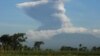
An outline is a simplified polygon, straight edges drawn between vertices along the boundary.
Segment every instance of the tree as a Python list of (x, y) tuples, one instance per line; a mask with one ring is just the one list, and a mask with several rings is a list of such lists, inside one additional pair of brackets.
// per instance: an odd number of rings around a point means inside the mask
[(95, 48), (98, 50), (96, 51), (100, 51), (100, 47)]
[(24, 35), (26, 34), (24, 33), (16, 33), (18, 34), (14, 34), (10, 36), (11, 35), (6, 34), (1, 36), (0, 38), (0, 42), (1, 42), (4, 49), (8, 47), (12, 48), (14, 50), (19, 47), (22, 47), (22, 42), (25, 42), (26, 38), (27, 39)]
[(11, 45), (13, 49), (14, 50), (18, 48), (18, 47), (22, 47), (22, 42), (26, 42), (24, 41), (28, 38), (24, 36), (26, 34), (24, 33), (18, 33), (11, 36)]
[(79, 51), (83, 50), (82, 49), (82, 44), (79, 44)]
[(82, 44), (79, 44), (80, 49), (82, 46)]
[(74, 48), (69, 46), (62, 46), (60, 49), (60, 51), (76, 51), (77, 49), (78, 48)]
[(40, 50), (40, 46), (45, 43), (42, 41), (37, 41), (34, 43), (34, 47), (36, 50)]
[(95, 45), (93, 48), (92, 46), (92, 51), (96, 51), (97, 49), (97, 47)]
[(11, 41), (10, 36), (8, 34), (4, 34), (6, 35), (2, 35), (0, 38), (0, 41), (4, 50), (8, 47)]

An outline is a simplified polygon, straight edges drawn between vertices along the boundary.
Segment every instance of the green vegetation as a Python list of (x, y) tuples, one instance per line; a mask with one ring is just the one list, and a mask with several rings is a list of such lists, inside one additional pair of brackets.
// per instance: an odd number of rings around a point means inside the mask
[(6, 34), (5, 34), (0, 37), (0, 56), (100, 56), (100, 47), (98, 47), (94, 46), (93, 48), (89, 49), (86, 47), (85, 47), (81, 44), (79, 44), (79, 48), (76, 48), (68, 46), (63, 46), (57, 51), (50, 49), (44, 49), (46, 50), (41, 49), (41, 45), (46, 43), (42, 42), (44, 41), (36, 41), (33, 45), (33, 47), (29, 47), (26, 45), (24, 45), (22, 44), (26, 41), (27, 37), (26, 38), (24, 33), (17, 33), (12, 35)]

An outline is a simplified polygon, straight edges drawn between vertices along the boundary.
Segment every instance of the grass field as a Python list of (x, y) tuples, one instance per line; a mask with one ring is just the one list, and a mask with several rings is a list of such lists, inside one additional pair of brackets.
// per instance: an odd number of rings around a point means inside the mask
[(0, 56), (100, 56), (100, 52), (99, 51), (93, 52), (87, 52), (79, 51), (81, 52), (73, 51), (64, 51), (66, 52), (55, 51), (49, 52), (51, 51), (1, 51), (0, 54)]

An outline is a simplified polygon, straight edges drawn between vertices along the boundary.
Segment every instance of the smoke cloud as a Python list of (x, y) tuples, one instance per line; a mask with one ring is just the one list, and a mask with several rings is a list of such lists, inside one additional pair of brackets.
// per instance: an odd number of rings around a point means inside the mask
[[(30, 16), (34, 19), (38, 21), (42, 24), (39, 28), (35, 30), (31, 30), (27, 32), (27, 36), (31, 38), (30, 39), (36, 40), (40, 40), (49, 39), (51, 37), (61, 33), (99, 33), (100, 31), (100, 30), (97, 29), (89, 30), (87, 28), (81, 27), (76, 27), (71, 23), (69, 18), (67, 17), (65, 13), (66, 11), (64, 7), (64, 2), (65, 0), (34, 0), (33, 1), (27, 2), (25, 2), (17, 4), (17, 7), (22, 8), (25, 12), (26, 14)], [(67, 1), (67, 2), (71, 0), (66, 0)]]

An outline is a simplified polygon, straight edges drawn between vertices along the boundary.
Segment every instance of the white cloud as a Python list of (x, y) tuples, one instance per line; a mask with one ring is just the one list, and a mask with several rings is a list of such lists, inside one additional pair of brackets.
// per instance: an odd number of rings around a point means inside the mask
[[(30, 39), (36, 40), (47, 39), (48, 39), (53, 36), (64, 32), (67, 33), (82, 33), (89, 32), (87, 33), (92, 32), (94, 33), (95, 32), (100, 32), (100, 30), (95, 29), (93, 30), (88, 30), (87, 28), (81, 27), (77, 27), (73, 26), (73, 25), (70, 21), (70, 19), (66, 16), (65, 11), (66, 13), (66, 9), (64, 7), (64, 0), (38, 0), (36, 1), (26, 2), (17, 4), (17, 6), (23, 8), (28, 15), (39, 21), (43, 24), (41, 27), (34, 31), (31, 31), (33, 30), (27, 32), (27, 36), (31, 38)], [(71, 0), (66, 0), (69, 1)], [(51, 2), (52, 1), (54, 2)], [(50, 30), (47, 30), (48, 29)]]
[(100, 34), (100, 29), (93, 29), (93, 32), (98, 33), (99, 32)]
[(49, 2), (46, 0), (39, 0), (41, 1), (31, 2), (26, 2), (17, 4), (17, 7), (23, 8), (24, 7), (33, 7), (37, 5), (43, 4)]
[(31, 30), (27, 32), (26, 35), (31, 38), (28, 38), (34, 41), (38, 41), (48, 39), (53, 36), (59, 33), (59, 32), (56, 31), (58, 30), (46, 30), (42, 31), (44, 30), (36, 31)]
[(72, 28), (65, 28), (59, 29), (63, 32), (72, 33), (84, 33), (88, 31), (88, 29), (80, 27), (81, 28), (70, 27)]

